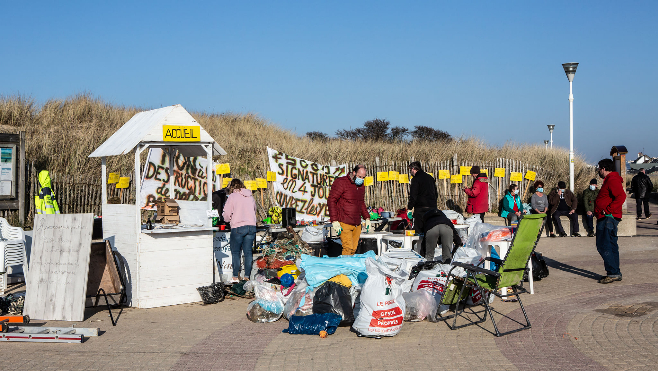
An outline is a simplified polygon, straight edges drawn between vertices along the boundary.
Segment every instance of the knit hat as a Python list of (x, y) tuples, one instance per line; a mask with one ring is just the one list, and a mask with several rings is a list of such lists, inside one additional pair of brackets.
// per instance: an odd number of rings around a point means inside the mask
[(589, 184), (591, 185), (592, 184), (596, 185), (597, 183), (597, 181), (594, 177), (590, 182)]
[(563, 189), (567, 188), (566, 187), (566, 183), (563, 181), (559, 181), (558, 184), (558, 188)]
[(470, 170), (470, 174), (479, 174), (480, 172), (480, 167), (478, 166), (472, 166)]

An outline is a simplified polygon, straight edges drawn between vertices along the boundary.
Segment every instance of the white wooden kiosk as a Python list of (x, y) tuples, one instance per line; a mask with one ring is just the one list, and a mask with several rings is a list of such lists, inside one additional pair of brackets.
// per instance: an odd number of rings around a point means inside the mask
[[(140, 154), (148, 148), (162, 148), (169, 156), (169, 174), (172, 174), (172, 163), (177, 151), (186, 157), (207, 156), (207, 189), (212, 193), (212, 155), (227, 154), (180, 104), (136, 114), (88, 157), (102, 157), (102, 201), (103, 236), (124, 259), (128, 305), (139, 308), (149, 308), (201, 301), (196, 288), (212, 283), (213, 265), (213, 227), (205, 211), (212, 209), (212, 197), (207, 197), (207, 201), (178, 201), (180, 208), (180, 225), (173, 228), (148, 230), (141, 223), (141, 212), (144, 200), (140, 200), (141, 179), (140, 168)], [(134, 152), (134, 171), (135, 205), (107, 204), (106, 157), (126, 154)], [(169, 178), (169, 194), (174, 196), (174, 176)]]

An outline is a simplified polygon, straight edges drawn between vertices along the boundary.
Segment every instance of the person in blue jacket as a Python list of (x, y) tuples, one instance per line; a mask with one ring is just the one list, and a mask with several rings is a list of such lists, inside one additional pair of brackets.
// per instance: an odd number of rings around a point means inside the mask
[(506, 218), (507, 225), (517, 224), (523, 215), (523, 207), (519, 193), (519, 187), (515, 184), (511, 184), (506, 193), (502, 205), (501, 217)]

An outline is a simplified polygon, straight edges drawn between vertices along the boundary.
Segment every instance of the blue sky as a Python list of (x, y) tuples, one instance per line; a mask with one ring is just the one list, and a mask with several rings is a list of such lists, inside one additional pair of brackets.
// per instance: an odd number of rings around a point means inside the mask
[(2, 51), (0, 55), (0, 95), (24, 94), (42, 102), (51, 98), (63, 98), (85, 91), (115, 104), (153, 108), (180, 103), (189, 110), (215, 112), (252, 112), (300, 134), (316, 129), (333, 135), (336, 130), (361, 126), (365, 121), (378, 117), (408, 128), (418, 125), (432, 126), (455, 135), (476, 136), (497, 145), (507, 142), (540, 143), (549, 136), (546, 124), (555, 124), (554, 145), (569, 148), (568, 81), (560, 64), (573, 61), (580, 63), (574, 82), (574, 130), (576, 151), (593, 163), (608, 155), (611, 145), (626, 145), (632, 155), (641, 150), (658, 157), (657, 93), (658, 1), (499, 1), (367, 1), (345, 2), (247, 1), (133, 2), (2, 2)]

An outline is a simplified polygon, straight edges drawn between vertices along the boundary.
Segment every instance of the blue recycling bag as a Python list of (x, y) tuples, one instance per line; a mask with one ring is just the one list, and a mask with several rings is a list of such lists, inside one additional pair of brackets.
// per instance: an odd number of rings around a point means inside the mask
[(328, 335), (334, 334), (342, 319), (340, 315), (333, 313), (324, 313), (320, 314), (313, 314), (305, 316), (298, 316), (294, 315), (289, 318), (289, 327), (283, 330), (283, 333), (296, 334), (319, 335), (320, 331), (326, 331)]
[(307, 283), (312, 289), (321, 285), (321, 284), (337, 275), (344, 274), (350, 279), (353, 285), (362, 285), (367, 278), (365, 260), (369, 257), (376, 259), (377, 257), (373, 251), (369, 251), (364, 254), (357, 254), (349, 256), (345, 255), (337, 257), (316, 257), (305, 254), (301, 255), (301, 262), (297, 267), (304, 270)]

